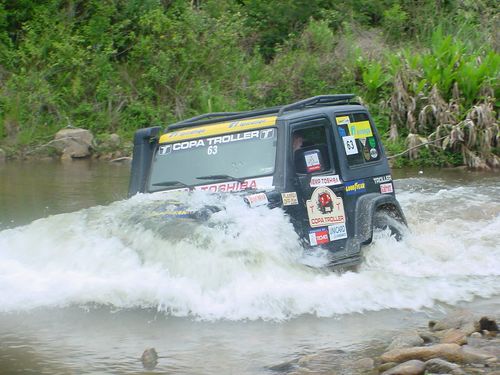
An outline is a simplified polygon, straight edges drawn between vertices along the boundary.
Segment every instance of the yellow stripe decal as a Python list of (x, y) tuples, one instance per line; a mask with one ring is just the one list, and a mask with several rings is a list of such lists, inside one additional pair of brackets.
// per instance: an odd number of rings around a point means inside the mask
[(254, 118), (214, 124), (200, 126), (191, 128), (181, 129), (177, 131), (173, 131), (163, 134), (160, 138), (159, 143), (168, 143), (198, 138), (203, 138), (215, 135), (233, 133), (249, 130), (262, 128), (275, 125), (277, 116), (269, 116), (271, 117)]

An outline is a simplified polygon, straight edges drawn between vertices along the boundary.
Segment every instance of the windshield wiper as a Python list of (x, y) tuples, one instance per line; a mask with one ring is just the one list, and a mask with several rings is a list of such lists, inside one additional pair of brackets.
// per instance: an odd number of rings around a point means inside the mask
[(238, 178), (225, 174), (221, 174), (217, 175), (212, 175), (202, 176), (196, 177), (196, 179), (205, 180), (228, 180), (226, 179), (232, 180), (239, 181), (237, 182), (243, 183), (245, 180), (245, 178)]
[(161, 186), (165, 187), (172, 186), (180, 186), (185, 187), (191, 189), (191, 186), (188, 185), (180, 181), (172, 180), (171, 181), (167, 181), (155, 183), (152, 184), (152, 186)]

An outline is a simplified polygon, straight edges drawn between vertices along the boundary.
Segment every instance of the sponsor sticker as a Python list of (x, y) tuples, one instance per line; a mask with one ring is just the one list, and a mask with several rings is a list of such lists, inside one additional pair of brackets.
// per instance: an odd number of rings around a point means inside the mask
[(371, 148), (373, 149), (370, 149), (370, 154), (371, 158), (376, 159), (378, 157), (378, 153), (376, 149), (375, 148)]
[(341, 181), (338, 175), (329, 175), (327, 176), (315, 176), (311, 177), (310, 183), (310, 187), (319, 187), (324, 186), (337, 185), (341, 184)]
[(349, 129), (350, 135), (357, 139), (371, 137), (373, 136), (371, 129), (371, 127), (369, 121), (360, 121), (358, 122), (354, 122), (349, 124)]
[(257, 193), (259, 194), (254, 194), (246, 196), (244, 199), (247, 204), (252, 208), (269, 204), (267, 196), (265, 193)]
[(307, 171), (309, 173), (320, 170), (321, 166), (317, 152), (312, 152), (310, 153), (305, 153), (304, 155), (306, 163)]
[(355, 181), (345, 182), (345, 187), (346, 195), (355, 195), (364, 192), (366, 192), (366, 185), (364, 180), (359, 180)]
[(370, 137), (369, 139), (368, 137), (368, 142), (371, 147), (374, 148), (376, 147), (376, 142), (374, 137)]
[(343, 137), (347, 136), (346, 130), (342, 127), (338, 127), (338, 130), (341, 137)]
[(370, 152), (368, 148), (369, 147), (364, 147), (363, 150), (363, 156), (366, 161), (369, 161), (371, 159)]
[(375, 177), (374, 176), (373, 181), (375, 184), (379, 184), (392, 181), (392, 179), (391, 175), (384, 175), (386, 176)]
[(284, 193), (281, 193), (282, 198), (283, 206), (287, 206), (296, 205), (298, 204), (298, 200), (297, 193), (295, 192), (288, 192)]
[(336, 119), (337, 125), (348, 125), (350, 122), (349, 116), (337, 116)]
[(194, 189), (197, 190), (207, 191), (216, 193), (223, 192), (234, 192), (243, 191), (249, 189), (260, 189), (267, 190), (273, 188), (272, 181), (273, 180), (272, 176), (244, 180), (243, 182), (235, 181), (231, 181), (220, 183), (211, 184), (207, 185), (195, 186)]
[(329, 236), (329, 232), (327, 228), (317, 228), (319, 229), (314, 229), (309, 232), (309, 237), (311, 246), (315, 246), (325, 244), (330, 242)]
[(314, 228), (341, 223), (345, 223), (345, 215), (343, 202), (342, 198), (336, 196), (334, 192), (327, 187), (318, 187), (312, 192), (311, 199), (306, 202), (306, 204), (310, 226)]
[(344, 144), (346, 155), (351, 155), (356, 154), (358, 153), (358, 149), (356, 144), (355, 137), (351, 136), (345, 136), (343, 137), (342, 137)]
[(366, 146), (367, 138), (361, 138), (359, 139), (360, 141), (364, 148)]
[(393, 193), (393, 187), (392, 182), (388, 183), (382, 184), (380, 186), (380, 192), (383, 194), (389, 193)]
[(346, 224), (335, 224), (333, 225), (328, 226), (328, 230), (330, 239), (330, 241), (334, 241), (342, 239), (347, 238)]

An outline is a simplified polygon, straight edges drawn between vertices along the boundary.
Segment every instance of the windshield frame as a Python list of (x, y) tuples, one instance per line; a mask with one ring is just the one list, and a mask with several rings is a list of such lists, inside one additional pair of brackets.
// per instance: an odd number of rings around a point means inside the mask
[[(199, 183), (191, 184), (186, 184), (189, 186), (180, 186), (185, 183), (181, 181), (180, 185), (165, 186), (155, 190), (151, 180), (153, 173), (153, 169), (160, 147), (177, 143), (182, 142), (182, 140), (173, 140), (168, 142), (158, 143), (153, 153), (145, 187), (147, 192), (152, 193), (175, 190), (195, 190), (202, 186), (211, 186), (233, 181), (237, 182), (242, 186), (246, 185), (246, 181), (273, 176), (276, 171), (276, 165), (278, 157), (278, 149), (277, 145), (278, 141), (278, 126), (276, 124), (254, 129), (243, 129), (238, 132), (225, 132), (197, 137), (195, 138), (189, 136), (189, 141), (194, 141), (229, 135), (243, 134), (250, 131), (272, 129), (274, 130), (274, 153), (272, 169), (271, 171), (260, 174), (245, 176), (244, 177), (236, 176), (233, 178), (228, 174), (226, 178), (205, 180), (200, 178)], [(200, 175), (201, 177), (212, 173), (207, 173)], [(221, 171), (221, 175), (226, 173)]]

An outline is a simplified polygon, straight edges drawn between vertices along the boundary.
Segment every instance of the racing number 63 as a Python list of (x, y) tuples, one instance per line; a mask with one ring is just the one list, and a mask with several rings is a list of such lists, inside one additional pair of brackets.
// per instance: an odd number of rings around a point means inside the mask
[(218, 150), (217, 145), (213, 145), (215, 146), (209, 146), (207, 150), (207, 154), (209, 155), (213, 155), (217, 154)]

